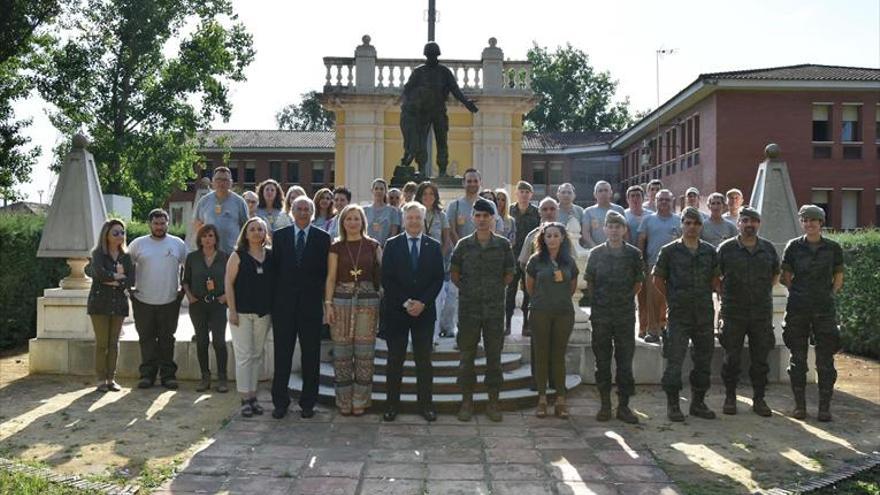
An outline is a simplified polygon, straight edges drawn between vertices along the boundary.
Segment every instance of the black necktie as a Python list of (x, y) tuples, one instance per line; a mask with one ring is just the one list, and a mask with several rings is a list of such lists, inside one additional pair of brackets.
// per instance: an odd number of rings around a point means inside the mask
[(411, 261), (411, 265), (413, 273), (417, 272), (418, 266), (418, 250), (417, 246), (418, 238), (410, 238), (411, 246), (410, 251)]
[(295, 246), (296, 258), (297, 264), (301, 263), (304, 251), (305, 245), (305, 230), (300, 230), (297, 235), (297, 238)]

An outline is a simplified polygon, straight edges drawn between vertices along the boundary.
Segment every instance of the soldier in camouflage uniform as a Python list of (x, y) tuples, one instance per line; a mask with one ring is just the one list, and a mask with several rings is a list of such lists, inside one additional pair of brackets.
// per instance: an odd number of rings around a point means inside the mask
[(611, 366), (612, 356), (616, 361), (616, 379), (619, 400), (616, 418), (635, 425), (639, 420), (628, 407), (630, 397), (635, 391), (632, 364), (635, 348), (635, 311), (634, 298), (641, 288), (644, 277), (644, 266), (640, 250), (634, 246), (623, 241), (627, 228), (627, 219), (622, 215), (612, 210), (605, 215), (604, 232), (607, 240), (590, 251), (584, 277), (592, 296), (593, 305), (590, 319), (592, 324), (592, 347), (596, 361), (595, 379), (601, 400), (601, 407), (596, 417), (597, 421), (608, 421), (611, 416)]
[(666, 364), (661, 383), (667, 395), (667, 413), (670, 421), (684, 421), (684, 416), (679, 406), (679, 393), (682, 387), (681, 368), (688, 349), (689, 339), (693, 346), (691, 353), (693, 368), (690, 375), (692, 395), (690, 414), (705, 419), (715, 419), (715, 413), (703, 402), (710, 385), (711, 363), (714, 350), (713, 320), (714, 316), (712, 293), (719, 285), (716, 253), (710, 244), (700, 239), (703, 217), (696, 208), (688, 207), (681, 214), (682, 237), (662, 247), (653, 271), (653, 283), (668, 301), (668, 326), (663, 348)]
[(476, 380), (474, 365), (478, 344), (482, 335), (487, 362), (485, 380), (489, 398), (486, 413), (491, 421), (502, 421), (502, 416), (498, 407), (499, 394), (503, 379), (501, 365), (501, 354), (504, 341), (505, 305), (505, 287), (512, 282), (515, 269), (514, 257), (508, 240), (494, 233), (494, 206), (487, 200), (480, 198), (474, 203), (472, 216), (477, 229), (474, 233), (463, 238), (458, 242), (452, 254), (450, 270), (451, 281), (459, 288), (460, 293), (458, 314), (459, 326), (457, 341), (460, 351), (460, 361), (458, 382), (462, 389), (462, 402), (457, 419), (469, 422), (473, 414), (473, 391)]
[(773, 325), (773, 311), (772, 288), (778, 281), (779, 271), (779, 258), (772, 243), (757, 236), (761, 220), (759, 212), (751, 207), (744, 207), (740, 212), (737, 224), (738, 236), (722, 242), (718, 248), (718, 264), (722, 279), (721, 304), (721, 316), (722, 324), (719, 340), (724, 350), (722, 373), (726, 394), (723, 410), (724, 414), (737, 414), (736, 388), (740, 373), (741, 352), (747, 335), (749, 345), (750, 365), (749, 374), (753, 390), (753, 411), (760, 416), (771, 416), (771, 411), (764, 399), (769, 367), (767, 360), (769, 353), (775, 344)]
[(843, 253), (839, 243), (820, 235), (825, 221), (825, 211), (814, 205), (805, 205), (798, 212), (805, 235), (789, 241), (783, 253), (782, 268), (782, 283), (788, 287), (789, 293), (784, 322), (783, 339), (791, 354), (788, 371), (795, 400), (795, 406), (791, 416), (797, 419), (806, 419), (805, 395), (808, 347), (811, 340), (815, 342), (815, 364), (818, 376), (819, 404), (817, 419), (821, 421), (831, 421), (830, 402), (837, 374), (834, 364), (834, 355), (840, 348), (840, 337), (836, 316), (834, 296), (843, 286)]

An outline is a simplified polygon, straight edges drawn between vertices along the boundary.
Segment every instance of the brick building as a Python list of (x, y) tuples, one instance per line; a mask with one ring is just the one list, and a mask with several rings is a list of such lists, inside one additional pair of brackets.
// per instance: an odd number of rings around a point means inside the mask
[(772, 141), (780, 145), (783, 158), (788, 164), (797, 203), (817, 203), (826, 209), (829, 227), (846, 229), (880, 224), (880, 69), (799, 65), (795, 66), (700, 75), (694, 82), (616, 138), (610, 147), (622, 155), (620, 189), (658, 177), (678, 196), (693, 184), (704, 193), (738, 187), (749, 198), (758, 163), (763, 159), (763, 147)]

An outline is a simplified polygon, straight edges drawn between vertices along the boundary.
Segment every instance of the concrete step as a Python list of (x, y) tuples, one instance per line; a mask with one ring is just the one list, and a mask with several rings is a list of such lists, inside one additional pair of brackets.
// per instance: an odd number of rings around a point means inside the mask
[[(500, 395), (500, 405), (502, 410), (513, 411), (533, 407), (537, 404), (537, 393), (526, 388), (520, 388), (511, 390), (501, 390)], [(456, 413), (460, 405), (462, 397), (460, 393), (446, 393), (440, 394), (434, 393), (432, 402), (439, 413)], [(320, 384), (319, 389), (319, 403), (331, 406), (335, 406), (335, 392), (332, 386)], [(418, 412), (416, 394), (401, 394), (401, 412)], [(372, 403), (371, 410), (378, 412), (383, 410), (386, 396), (384, 392), (373, 391), (372, 396)], [(477, 411), (482, 411), (488, 400), (488, 394), (484, 392), (474, 393), (474, 399)], [(293, 374), (291, 381), (293, 387), (292, 394), (295, 398), (302, 389), (302, 380), (300, 374)], [(582, 381), (580, 375), (566, 375), (566, 388), (570, 390), (580, 385)], [(555, 390), (548, 390), (548, 397), (555, 397)]]
[[(454, 338), (439, 338), (439, 344), (432, 350), (432, 360), (458, 360), (461, 352), (453, 348)], [(388, 350), (385, 342), (380, 339), (376, 343), (375, 354), (377, 357), (388, 358)], [(477, 351), (477, 358), (485, 357), (485, 352), (481, 345)], [(406, 359), (413, 360), (414, 358), (410, 345), (407, 350)]]
[[(521, 365), (520, 367), (503, 373), (504, 381), (502, 390), (511, 390), (521, 388), (529, 388), (532, 380), (530, 365)], [(433, 378), (433, 385), (432, 389), (434, 394), (457, 393), (460, 389), (457, 383), (457, 376), (435, 376)], [(334, 368), (331, 363), (321, 363), (320, 374), (320, 384), (333, 387), (335, 377)], [(415, 394), (417, 389), (416, 376), (411, 375), (402, 377), (401, 392), (405, 394)], [(374, 374), (373, 381), (373, 387), (375, 391), (383, 393), (387, 391), (387, 376), (383, 374)], [(486, 388), (483, 382), (485, 375), (478, 375), (478, 382), (475, 389), (476, 392), (484, 392)]]
[[(444, 360), (432, 359), (432, 363), (434, 370), (434, 376), (457, 376), (459, 365), (459, 358)], [(511, 371), (520, 367), (522, 358), (522, 355), (518, 353), (503, 353), (501, 356), (501, 366), (503, 371)], [(374, 374), (386, 374), (387, 358), (379, 357), (374, 358), (375, 369)], [(478, 375), (485, 375), (486, 367), (486, 357), (480, 357), (475, 359), (475, 370)], [(415, 376), (415, 365), (414, 361), (407, 359), (404, 363), (403, 376)]]

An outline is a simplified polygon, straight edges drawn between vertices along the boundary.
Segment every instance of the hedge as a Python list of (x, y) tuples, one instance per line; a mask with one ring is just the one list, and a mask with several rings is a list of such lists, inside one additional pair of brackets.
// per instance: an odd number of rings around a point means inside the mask
[(840, 242), (844, 252), (845, 265), (844, 286), (837, 298), (838, 316), (842, 334), (842, 343), (845, 351), (874, 358), (880, 358), (880, 230), (873, 229), (851, 233), (834, 233), (829, 236)]
[[(36, 328), (36, 298), (42, 296), (44, 289), (58, 286), (59, 280), (70, 272), (64, 259), (38, 258), (36, 256), (45, 220), (43, 216), (8, 214), (0, 214), (0, 350), (15, 347), (35, 336)], [(149, 226), (141, 222), (129, 222), (127, 226), (129, 240), (149, 233)], [(183, 237), (185, 233), (181, 227), (171, 228), (173, 234)]]

